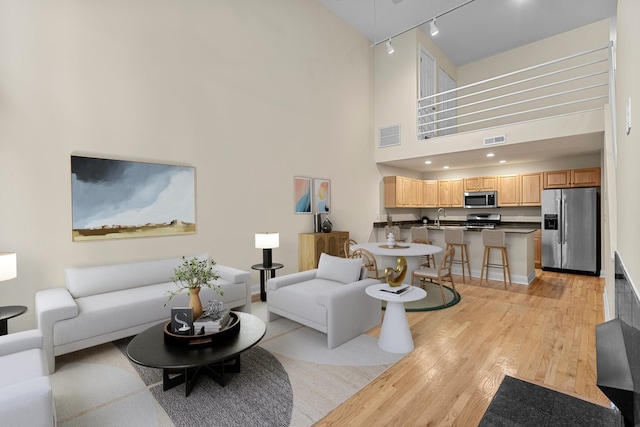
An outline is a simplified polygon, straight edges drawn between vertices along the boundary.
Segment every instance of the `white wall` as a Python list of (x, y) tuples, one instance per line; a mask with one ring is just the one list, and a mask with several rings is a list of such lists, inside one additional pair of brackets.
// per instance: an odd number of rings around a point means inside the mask
[[(378, 194), (371, 190), (381, 181), (373, 156), (373, 50), (366, 39), (313, 0), (241, 0), (191, 1), (155, 0), (59, 0), (7, 0), (0, 2), (0, 216), (0, 250), (18, 252), (18, 279), (0, 283), (0, 305), (26, 304), (30, 312), (9, 322), (10, 331), (35, 327), (34, 294), (39, 289), (64, 286), (64, 268), (188, 255), (206, 251), (219, 263), (247, 270), (262, 259), (261, 251), (253, 247), (255, 231), (280, 231), (280, 247), (274, 250), (274, 260), (286, 266), (278, 275), (297, 271), (297, 235), (313, 229), (312, 216), (293, 214), (293, 177), (297, 175), (332, 179), (332, 219), (336, 230), (349, 230), (355, 239), (366, 240), (379, 209)], [(197, 231), (195, 235), (77, 243), (71, 241), (70, 158), (72, 154), (195, 166), (197, 178)], [(253, 284), (258, 282), (257, 273), (252, 271)]]
[[(619, 0), (617, 16), (617, 68), (616, 73), (617, 119), (615, 124), (617, 136), (617, 149), (616, 186), (617, 212), (611, 214), (617, 222), (617, 250), (627, 271), (629, 278), (637, 293), (640, 293), (640, 258), (638, 254), (638, 243), (640, 239), (640, 226), (637, 219), (640, 211), (640, 200), (637, 196), (640, 179), (640, 168), (638, 162), (640, 158), (640, 102), (640, 56), (638, 52), (637, 42), (640, 38), (640, 28), (636, 20), (640, 13), (640, 3), (636, 0)], [(626, 102), (630, 98), (632, 103), (631, 114), (632, 129), (628, 135), (625, 124)]]

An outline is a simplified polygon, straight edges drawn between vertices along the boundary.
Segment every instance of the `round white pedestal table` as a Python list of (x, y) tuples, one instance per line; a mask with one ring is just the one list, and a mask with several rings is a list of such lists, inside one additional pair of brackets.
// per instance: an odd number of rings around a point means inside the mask
[(436, 254), (442, 252), (442, 248), (438, 246), (416, 243), (406, 243), (400, 242), (393, 249), (385, 248), (386, 243), (375, 242), (373, 243), (363, 243), (352, 245), (351, 250), (355, 249), (362, 248), (367, 250), (376, 256), (378, 268), (383, 271), (387, 267), (397, 268), (397, 257), (401, 256), (405, 257), (407, 264), (407, 273), (403, 283), (410, 284), (412, 272), (419, 268), (422, 256)]
[[(406, 285), (402, 285), (398, 287), (391, 287), (387, 284), (377, 284), (366, 287), (366, 293), (371, 297), (382, 300), (387, 302), (385, 313), (378, 342), (379, 347), (384, 350), (393, 353), (407, 353), (413, 350), (414, 346), (410, 328), (407, 319), (404, 304), (406, 302), (419, 300), (425, 298), (427, 293), (424, 289), (417, 287)], [(408, 286), (411, 289), (399, 295), (392, 294), (382, 290), (394, 290)]]

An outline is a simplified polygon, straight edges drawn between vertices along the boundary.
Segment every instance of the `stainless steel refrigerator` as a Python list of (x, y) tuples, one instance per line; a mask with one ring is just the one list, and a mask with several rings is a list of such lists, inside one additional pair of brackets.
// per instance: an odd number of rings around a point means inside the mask
[(598, 194), (596, 188), (572, 188), (568, 189), (555, 189), (543, 190), (542, 199), (542, 270), (563, 271), (582, 274), (599, 275), (600, 266), (599, 235), (599, 217)]

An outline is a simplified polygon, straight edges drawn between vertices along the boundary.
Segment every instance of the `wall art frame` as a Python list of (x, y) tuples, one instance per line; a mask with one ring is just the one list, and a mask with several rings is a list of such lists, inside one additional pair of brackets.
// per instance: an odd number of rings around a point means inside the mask
[(319, 213), (330, 213), (331, 209), (331, 181), (328, 179), (318, 178), (314, 178), (313, 183), (313, 206), (314, 212)]
[(195, 167), (71, 155), (72, 228), (72, 241), (86, 241), (191, 234), (196, 233)]
[(312, 178), (297, 176), (294, 179), (294, 210), (295, 214), (312, 214)]

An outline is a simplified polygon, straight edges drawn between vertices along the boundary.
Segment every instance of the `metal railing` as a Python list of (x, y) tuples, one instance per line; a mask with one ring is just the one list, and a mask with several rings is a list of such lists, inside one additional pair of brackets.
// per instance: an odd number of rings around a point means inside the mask
[(593, 49), (525, 68), (418, 99), (417, 104), (417, 139), (422, 140), (459, 132), (468, 131), (563, 115), (600, 109), (608, 102), (609, 94), (610, 54), (608, 45), (601, 48)]

